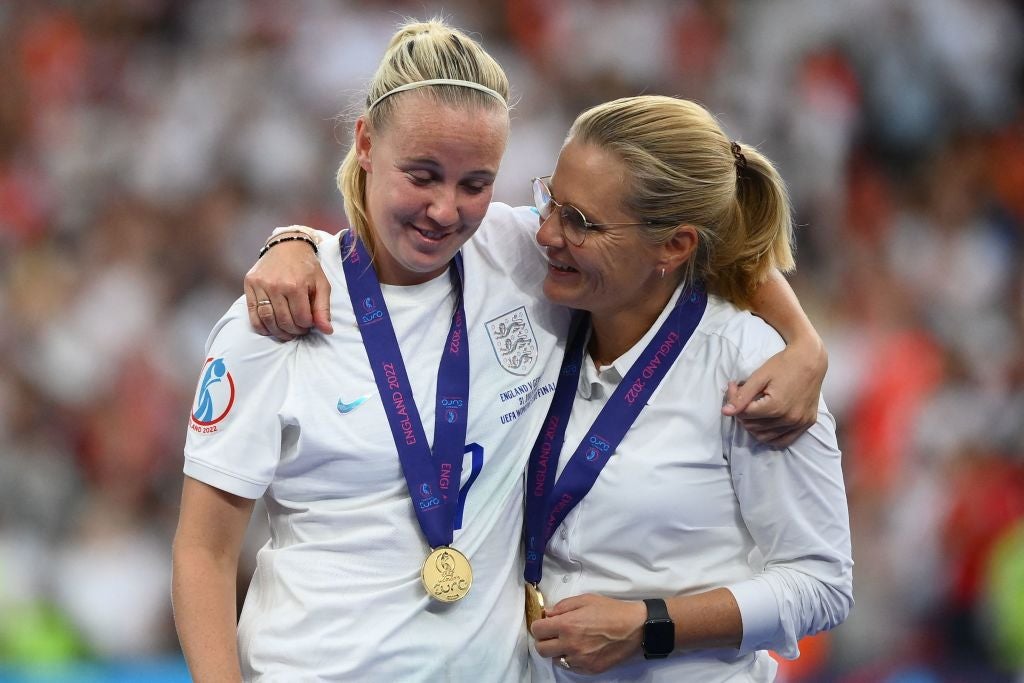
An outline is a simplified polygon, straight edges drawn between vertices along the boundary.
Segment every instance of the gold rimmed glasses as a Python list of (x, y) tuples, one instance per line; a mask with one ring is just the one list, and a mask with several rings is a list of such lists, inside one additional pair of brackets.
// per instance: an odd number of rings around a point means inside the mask
[(599, 228), (610, 226), (651, 225), (650, 221), (640, 222), (594, 223), (587, 220), (583, 213), (576, 207), (567, 203), (563, 204), (554, 200), (547, 181), (551, 176), (532, 178), (532, 187), (535, 207), (544, 222), (557, 210), (563, 237), (570, 243), (577, 247), (582, 246), (589, 233), (600, 232)]

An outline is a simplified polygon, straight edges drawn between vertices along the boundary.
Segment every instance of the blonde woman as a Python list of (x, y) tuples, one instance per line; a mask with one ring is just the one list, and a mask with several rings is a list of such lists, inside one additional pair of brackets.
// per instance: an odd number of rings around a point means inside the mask
[[(527, 428), (503, 417), (512, 410), (501, 394), (529, 380), (532, 390), (554, 382), (566, 319), (552, 308), (530, 305), (531, 296), (506, 286), (510, 272), (489, 265), (495, 254), (526, 253), (535, 215), (490, 208), (491, 189), (508, 135), (508, 83), (499, 66), (470, 38), (438, 21), (407, 24), (396, 34), (369, 89), (367, 113), (360, 121), (341, 175), (358, 178), (348, 209), (354, 229), (319, 245), (323, 266), (337, 292), (331, 313), (346, 331), (282, 344), (251, 331), (242, 299), (228, 311), (211, 333), (185, 448), (185, 483), (173, 555), (175, 620), (186, 659), (195, 681), (271, 680), (520, 681), (527, 676), (526, 636), (522, 624), (521, 564), (514, 540), (521, 534), (522, 468), (541, 406), (529, 411)], [(269, 511), (271, 539), (261, 551), (236, 632), (235, 589), (239, 549), (255, 500), (262, 497)], [(468, 328), (492, 320), (509, 326), (524, 320), (530, 333), (523, 348), (489, 364), (475, 360), (494, 353), (490, 339)], [(486, 215), (508, 231), (466, 245)], [(513, 405), (525, 415), (530, 395), (520, 393)]]
[[(792, 266), (790, 213), (784, 183), (769, 161), (752, 147), (729, 140), (707, 110), (682, 99), (648, 96), (615, 101), (584, 112), (572, 126), (552, 176), (532, 180), (540, 227), (536, 237), (544, 255), (543, 294), (553, 304), (576, 310), (563, 363), (531, 451), (525, 490), (525, 573), (533, 680), (576, 681), (598, 673), (601, 681), (771, 681), (777, 667), (766, 650), (796, 657), (799, 637), (841, 624), (852, 606), (850, 534), (835, 423), (818, 395), (814, 424), (787, 447), (762, 444), (737, 419), (721, 414), (721, 388), (731, 379), (747, 376), (785, 346), (773, 328), (743, 310), (754, 305), (767, 276)], [(295, 256), (310, 249), (301, 243), (276, 252), (261, 270), (277, 273), (302, 268)], [(276, 276), (261, 279), (261, 291), (278, 291)], [(487, 220), (475, 240), (491, 235)], [(301, 308), (305, 293), (293, 298), (293, 308)]]
[(776, 666), (765, 650), (796, 657), (799, 637), (841, 624), (852, 606), (851, 554), (847, 507), (834, 421), (821, 402), (816, 423), (785, 450), (766, 446), (714, 406), (724, 380), (749, 373), (784, 346), (776, 331), (744, 310), (769, 268), (791, 265), (791, 225), (786, 190), (772, 164), (755, 149), (729, 140), (709, 112), (687, 100), (648, 96), (617, 100), (584, 112), (574, 123), (551, 177), (533, 181), (543, 222), (537, 237), (550, 262), (543, 289), (548, 300), (580, 311), (545, 427), (534, 446), (527, 481), (527, 580), (536, 580), (551, 609), (532, 625), (534, 680), (577, 680), (576, 673), (602, 673), (601, 680), (682, 681), (773, 681)]
[[(314, 242), (326, 274), (318, 291), (334, 288), (329, 313), (340, 329), (281, 345), (248, 330), (244, 302), (238, 301), (211, 335), (186, 448), (186, 482), (174, 555), (176, 620), (186, 656), (197, 680), (261, 679), (522, 680), (527, 676), (521, 552), (523, 477), (527, 455), (554, 392), (569, 322), (568, 310), (546, 303), (540, 290), (547, 267), (535, 245), (536, 214), (488, 202), (507, 134), (507, 85), (495, 63), (464, 35), (435, 21), (407, 26), (397, 34), (370, 87), (364, 115), (356, 122), (354, 145), (338, 174), (352, 228), (333, 238), (295, 234), (275, 237), (266, 265)], [(231, 600), (239, 543), (255, 499), (263, 496), (270, 514), (272, 539), (259, 553), (258, 566), (238, 627), (236, 651)], [(819, 342), (786, 291), (773, 279), (766, 300), (781, 327), (802, 332), (813, 349)], [(284, 298), (250, 286), (249, 314), (265, 319)], [(812, 386), (821, 381), (814, 362), (798, 358), (781, 366), (811, 367)], [(797, 425), (784, 421), (780, 435)]]

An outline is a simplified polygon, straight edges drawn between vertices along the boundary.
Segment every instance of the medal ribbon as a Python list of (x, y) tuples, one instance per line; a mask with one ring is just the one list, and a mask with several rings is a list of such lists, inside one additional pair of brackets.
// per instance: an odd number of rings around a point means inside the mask
[(536, 584), (541, 580), (544, 553), (551, 536), (569, 513), (589, 492), (609, 459), (681, 352), (703, 316), (708, 296), (701, 288), (688, 294), (684, 291), (655, 335), (632, 365), (585, 435), (556, 481), (557, 466), (579, 381), (589, 326), (589, 314), (576, 312), (571, 325), (570, 337), (549, 411), (531, 453), (528, 467), (525, 517), (526, 563), (524, 574), (526, 582)]
[(349, 230), (341, 239), (341, 250), (344, 270), (354, 314), (388, 420), (419, 524), (431, 548), (450, 545), (453, 539), (454, 528), (468, 420), (469, 382), (469, 353), (463, 301), (463, 266), (461, 253), (455, 253), (454, 267), (449, 270), (457, 296), (456, 305), (438, 372), (433, 449), (428, 444), (397, 339), (377, 277), (366, 248)]

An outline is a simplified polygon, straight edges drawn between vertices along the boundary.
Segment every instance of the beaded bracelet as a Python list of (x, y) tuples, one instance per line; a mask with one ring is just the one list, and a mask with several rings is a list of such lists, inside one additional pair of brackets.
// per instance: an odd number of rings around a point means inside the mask
[(314, 254), (318, 254), (318, 249), (317, 245), (312, 239), (305, 235), (291, 235), (289, 236), (281, 237), (270, 241), (260, 249), (257, 259), (261, 258), (273, 247), (283, 242), (296, 241), (296, 240), (305, 242), (312, 247)]

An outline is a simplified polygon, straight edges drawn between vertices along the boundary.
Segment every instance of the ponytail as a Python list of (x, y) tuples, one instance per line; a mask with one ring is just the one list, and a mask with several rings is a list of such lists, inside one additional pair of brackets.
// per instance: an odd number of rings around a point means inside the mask
[(723, 297), (739, 307), (750, 308), (754, 292), (775, 268), (785, 271), (793, 268), (791, 212), (785, 185), (771, 162), (752, 147), (731, 142), (709, 111), (692, 101), (660, 96), (639, 96), (612, 101), (585, 111), (575, 120), (567, 139), (595, 145), (613, 153), (625, 164), (630, 180), (625, 209), (648, 225), (638, 228), (655, 244), (670, 240), (682, 224), (695, 227), (699, 238), (695, 254), (675, 273), (678, 281), (690, 284), (701, 280), (710, 293)]
[(730, 147), (735, 158), (736, 184), (733, 206), (724, 219), (720, 234), (724, 239), (712, 262), (708, 264), (703, 277), (710, 291), (745, 308), (749, 307), (752, 294), (768, 277), (772, 270), (791, 271), (795, 265), (793, 254), (793, 232), (790, 203), (784, 182), (773, 164), (754, 147), (733, 142)]

